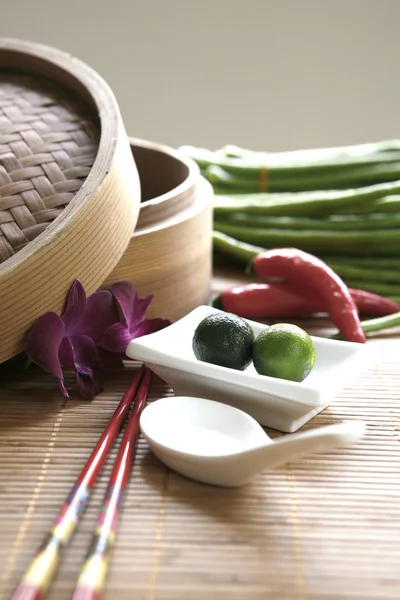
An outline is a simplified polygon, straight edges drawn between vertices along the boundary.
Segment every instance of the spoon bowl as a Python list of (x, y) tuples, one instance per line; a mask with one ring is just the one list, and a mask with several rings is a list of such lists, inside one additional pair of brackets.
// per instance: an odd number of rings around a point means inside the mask
[(204, 483), (228, 487), (238, 487), (246, 484), (258, 473), (264, 470), (276, 467), (302, 455), (356, 442), (363, 435), (365, 428), (364, 423), (357, 421), (347, 421), (286, 436), (271, 440), (256, 420), (246, 413), (231, 406), (207, 399), (191, 397), (167, 397), (154, 402), (145, 408), (140, 418), (140, 428), (154, 454), (167, 466), (181, 474)]

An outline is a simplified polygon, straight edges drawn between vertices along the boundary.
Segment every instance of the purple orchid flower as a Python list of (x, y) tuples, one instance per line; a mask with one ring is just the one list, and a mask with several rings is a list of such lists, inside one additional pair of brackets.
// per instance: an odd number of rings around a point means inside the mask
[(29, 333), (25, 350), (30, 359), (46, 371), (58, 378), (63, 395), (69, 397), (64, 382), (63, 368), (75, 370), (78, 388), (81, 394), (91, 400), (102, 390), (104, 371), (121, 367), (126, 348), (132, 339), (158, 330), (170, 324), (167, 319), (145, 319), (144, 316), (153, 295), (141, 299), (131, 282), (118, 282), (112, 287), (112, 291), (100, 290), (87, 297), (83, 285), (79, 280), (75, 280), (68, 294), (66, 308), (61, 317), (54, 312), (45, 313), (34, 324)]
[[(79, 390), (84, 397), (92, 398), (103, 389), (103, 369), (112, 366), (116, 358), (104, 351), (100, 352), (96, 345), (104, 330), (119, 319), (111, 292), (106, 290), (98, 291), (87, 298), (83, 285), (79, 280), (75, 280), (68, 293), (66, 309), (61, 317), (54, 312), (45, 313), (35, 323), (29, 333), (25, 349), (28, 357), (46, 371), (58, 377), (63, 395), (69, 397), (64, 384), (63, 367), (75, 370)], [(120, 358), (116, 363), (121, 364)]]
[(171, 324), (170, 320), (158, 318), (144, 318), (145, 313), (154, 295), (150, 295), (144, 298), (140, 298), (135, 288), (129, 281), (116, 282), (112, 287), (112, 293), (118, 304), (121, 315), (121, 321), (109, 326), (103, 333), (99, 342), (100, 347), (111, 352), (119, 354), (124, 354), (127, 347), (132, 339), (155, 332)]

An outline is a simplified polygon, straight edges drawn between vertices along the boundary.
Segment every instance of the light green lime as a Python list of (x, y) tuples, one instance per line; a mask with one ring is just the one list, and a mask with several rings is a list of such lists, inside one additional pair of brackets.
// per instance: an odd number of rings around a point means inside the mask
[(292, 381), (301, 382), (307, 377), (313, 367), (315, 360), (315, 351), (313, 343), (308, 333), (301, 328), (295, 325), (284, 323), (280, 323), (271, 326), (261, 332), (257, 337), (253, 346), (253, 360), (256, 371), (260, 374)]

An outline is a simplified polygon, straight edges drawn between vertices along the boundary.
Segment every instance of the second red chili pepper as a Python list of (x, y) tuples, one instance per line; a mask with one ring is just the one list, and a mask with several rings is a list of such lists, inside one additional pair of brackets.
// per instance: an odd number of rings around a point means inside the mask
[[(251, 283), (249, 284), (241, 285), (225, 290), (214, 300), (213, 305), (218, 308), (245, 318), (254, 319), (274, 319), (280, 317), (294, 318), (299, 317), (309, 317), (316, 313), (327, 312), (327, 308), (316, 301), (309, 298), (301, 297), (298, 288), (294, 289), (294, 285), (275, 283)], [(362, 290), (349, 288), (349, 292), (357, 307), (359, 313), (372, 316), (386, 316), (400, 311), (400, 304), (378, 295)]]
[(346, 285), (336, 273), (321, 260), (310, 254), (295, 248), (279, 248), (260, 253), (253, 261), (254, 270), (259, 277), (266, 279), (273, 277), (282, 279), (288, 283), (301, 286), (305, 294), (312, 293), (316, 301), (325, 306), (333, 322), (347, 341), (365, 343), (366, 339), (361, 326), (356, 306)]

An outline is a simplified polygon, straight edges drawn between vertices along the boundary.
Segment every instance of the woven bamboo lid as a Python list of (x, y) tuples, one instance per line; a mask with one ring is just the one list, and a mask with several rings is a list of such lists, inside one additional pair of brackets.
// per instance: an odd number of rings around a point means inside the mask
[(41, 78), (4, 72), (0, 72), (0, 263), (8, 259), (44, 231), (71, 201), (89, 174), (96, 157), (100, 135), (99, 118), (77, 97), (62, 95), (59, 87)]
[(0, 337), (0, 363), (23, 349), (27, 332), (34, 321), (47, 310), (61, 312), (67, 291), (74, 278), (80, 278), (88, 293), (95, 290), (112, 270), (124, 252), (137, 221), (140, 203), (140, 189), (138, 175), (115, 98), (104, 80), (85, 64), (62, 52), (40, 45), (12, 40), (0, 40)]

